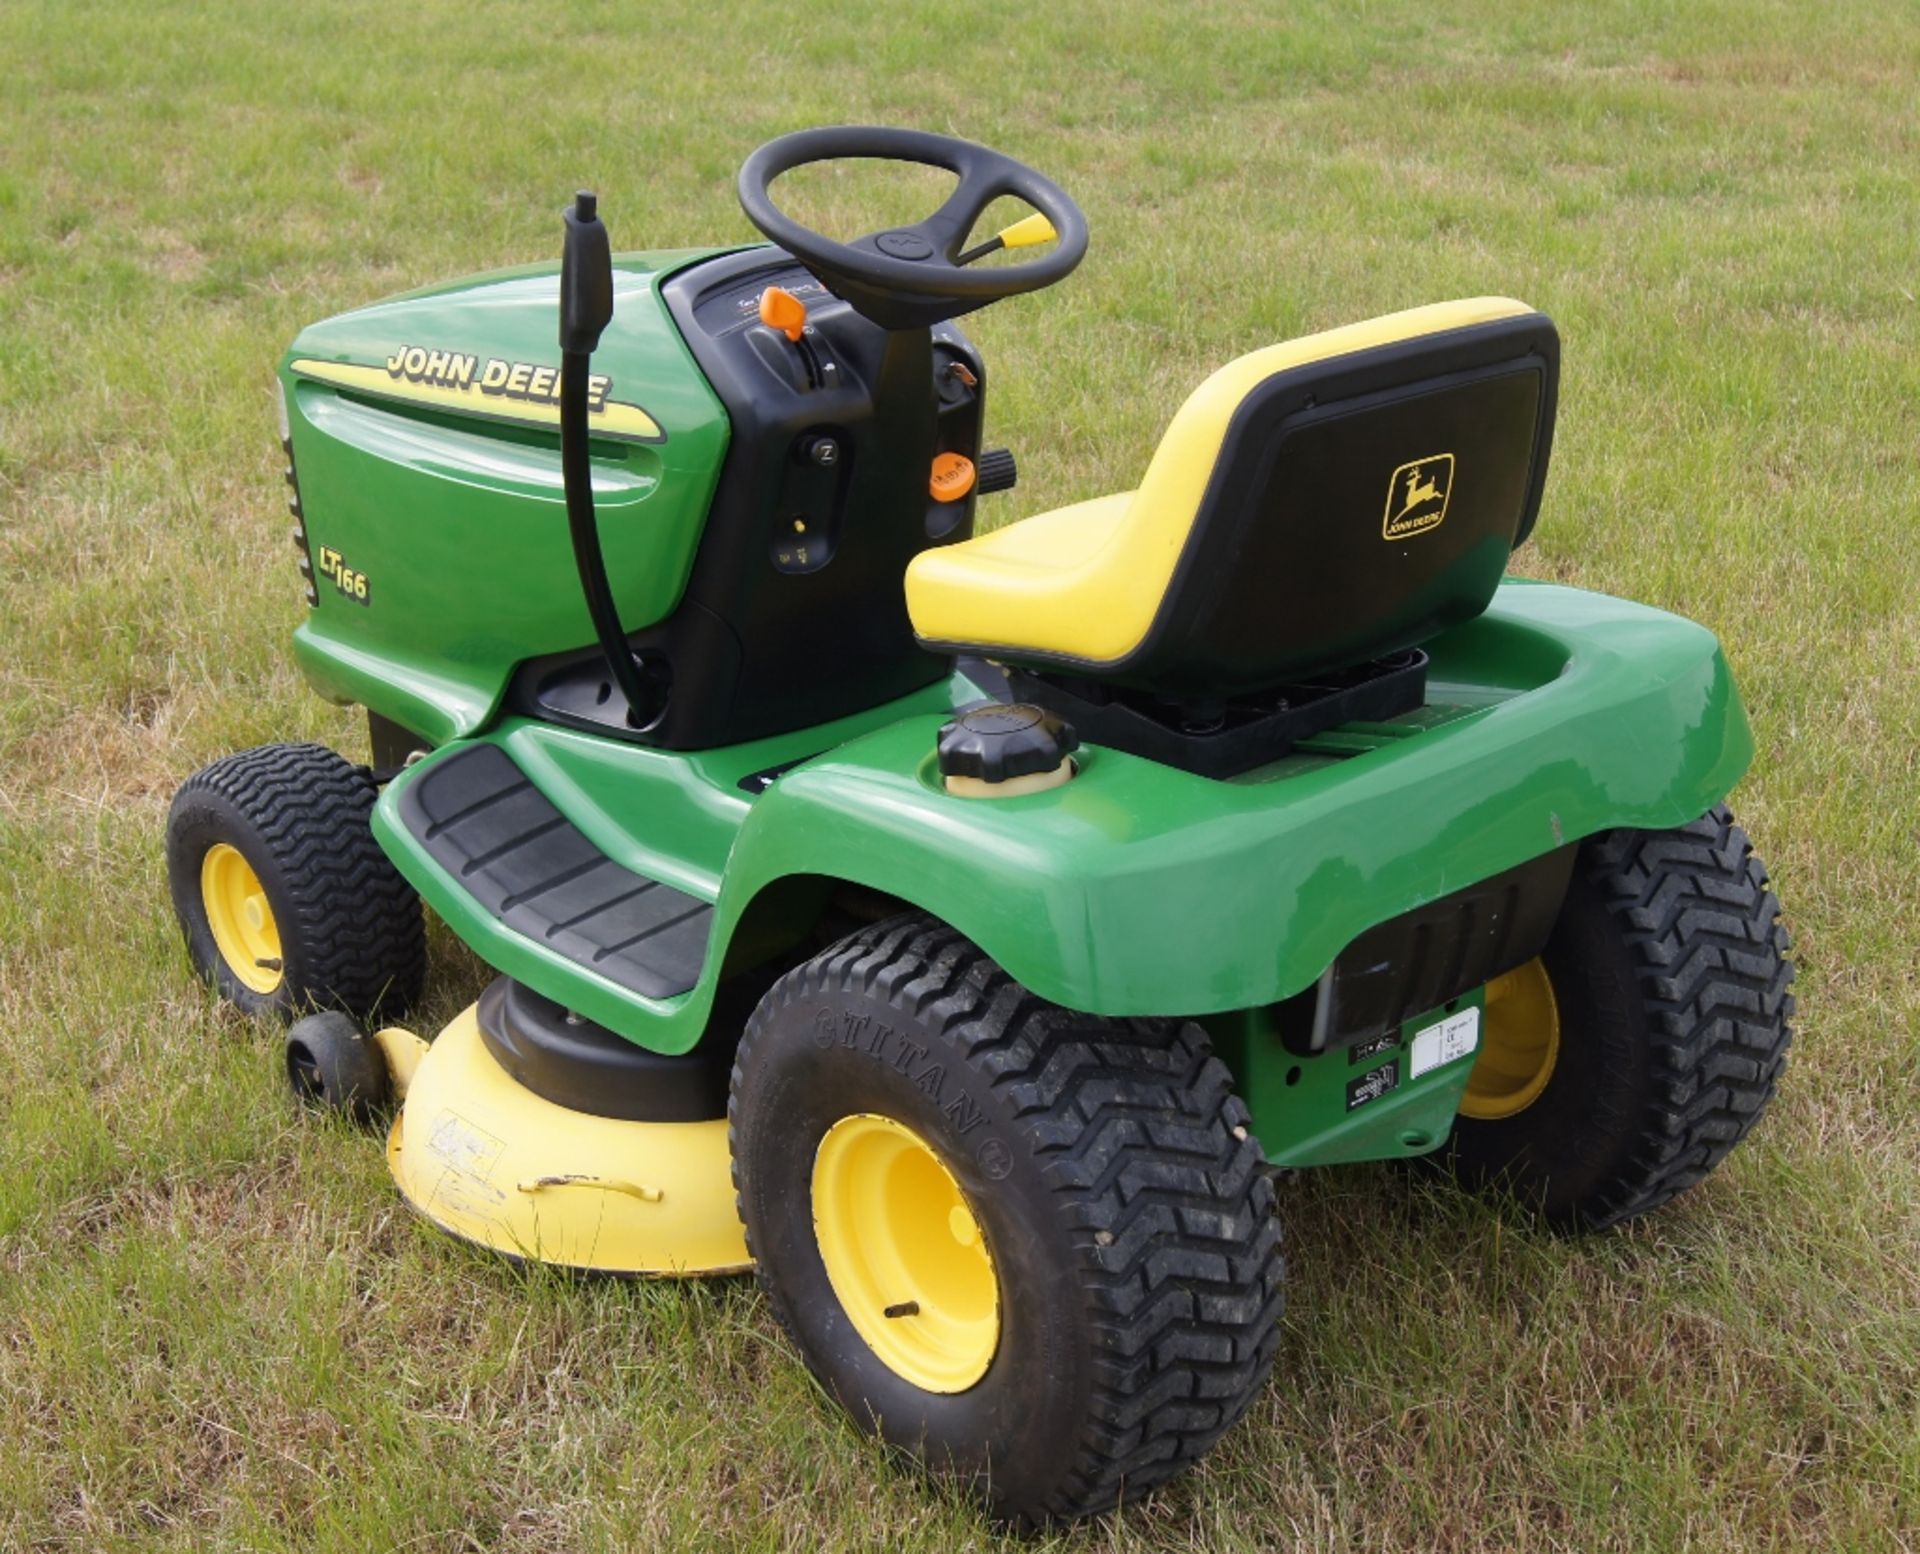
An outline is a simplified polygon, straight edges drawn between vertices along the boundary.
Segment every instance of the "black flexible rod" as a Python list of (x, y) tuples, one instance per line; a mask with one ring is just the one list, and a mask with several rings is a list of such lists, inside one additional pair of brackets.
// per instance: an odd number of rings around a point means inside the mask
[(613, 680), (627, 701), (629, 723), (637, 728), (649, 720), (651, 707), (611, 592), (597, 526), (589, 453), (589, 376), (592, 351), (612, 314), (612, 269), (607, 234), (597, 215), (597, 200), (584, 190), (564, 214), (566, 239), (561, 278), (561, 321), (560, 432), (562, 476), (571, 540), (589, 614)]
[(588, 452), (588, 384), (590, 356), (578, 353), (562, 352), (560, 388), (561, 460), (570, 535), (588, 610), (613, 679), (627, 701), (629, 722), (638, 727), (648, 720), (648, 700), (611, 591), (598, 532)]

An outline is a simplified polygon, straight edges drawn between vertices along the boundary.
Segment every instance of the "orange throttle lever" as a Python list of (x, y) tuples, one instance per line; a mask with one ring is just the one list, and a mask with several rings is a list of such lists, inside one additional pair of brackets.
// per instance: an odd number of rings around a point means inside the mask
[(797, 297), (779, 286), (769, 286), (761, 293), (758, 311), (760, 322), (783, 333), (791, 343), (799, 343), (803, 336), (808, 316), (806, 305)]

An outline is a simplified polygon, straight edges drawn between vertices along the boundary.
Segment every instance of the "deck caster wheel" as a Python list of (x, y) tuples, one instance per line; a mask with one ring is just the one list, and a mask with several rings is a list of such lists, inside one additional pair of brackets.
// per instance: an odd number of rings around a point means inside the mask
[(1583, 843), (1559, 919), (1541, 957), (1487, 985), (1484, 1034), (1451, 1139), (1432, 1159), (1470, 1187), (1512, 1192), (1560, 1230), (1597, 1229), (1646, 1213), (1706, 1177), (1755, 1125), (1774, 1093), (1791, 1037), (1789, 940), (1764, 868), (1728, 808), (1719, 806), (1691, 824), (1669, 831), (1615, 830)]
[(336, 1010), (306, 1016), (289, 1027), (285, 1043), (285, 1065), (289, 1084), (297, 1100), (312, 1109), (342, 1114), (362, 1123), (390, 1098), (392, 1087), (386, 1061), (378, 1045), (363, 1034), (350, 1017)]
[(784, 977), (757, 1006), (735, 1059), (728, 1119), (741, 1216), (764, 1290), (807, 1364), (861, 1426), (970, 1484), (1002, 1519), (1031, 1526), (1101, 1513), (1149, 1491), (1192, 1463), (1244, 1413), (1261, 1389), (1277, 1345), (1282, 1269), (1272, 1186), (1229, 1074), (1194, 1023), (1104, 1019), (1071, 1013), (1032, 997), (960, 934), (917, 914), (862, 929)]
[(281, 743), (242, 752), (212, 763), (186, 780), (174, 799), (167, 827), (167, 860), (173, 900), (194, 968), (222, 997), (247, 1013), (289, 1019), (312, 1008), (338, 1008), (361, 1020), (397, 1013), (418, 995), (426, 966), (424, 923), (419, 898), (382, 852), (369, 828), (376, 790), (368, 773), (322, 745)]

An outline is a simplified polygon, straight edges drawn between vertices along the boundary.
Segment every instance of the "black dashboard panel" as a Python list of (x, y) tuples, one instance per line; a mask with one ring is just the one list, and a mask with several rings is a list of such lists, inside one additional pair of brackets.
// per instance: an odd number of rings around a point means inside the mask
[[(663, 701), (633, 730), (595, 652), (569, 653), (522, 667), (513, 695), (529, 713), (682, 749), (709, 748), (823, 722), (908, 693), (941, 677), (949, 662), (917, 646), (907, 618), (902, 578), (907, 564), (921, 549), (972, 534), (974, 496), (943, 504), (929, 494), (934, 456), (948, 451), (978, 459), (986, 374), (977, 352), (955, 325), (890, 333), (860, 317), (779, 249), (761, 247), (699, 262), (671, 277), (662, 288), (672, 316), (728, 412), (732, 437), (683, 601), (669, 620), (630, 637)], [(805, 302), (809, 316), (800, 342), (759, 322), (759, 299), (768, 286), (780, 286)]]

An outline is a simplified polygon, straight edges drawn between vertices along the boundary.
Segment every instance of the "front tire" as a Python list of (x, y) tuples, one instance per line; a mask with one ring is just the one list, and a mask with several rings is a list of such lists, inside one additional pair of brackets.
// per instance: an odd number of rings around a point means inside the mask
[(1282, 1270), (1272, 1185), (1229, 1074), (1190, 1022), (1094, 1019), (1032, 997), (964, 937), (919, 914), (858, 931), (780, 980), (758, 1007), (738, 1051), (728, 1114), (741, 1216), (769, 1301), (811, 1369), (863, 1427), (977, 1486), (1000, 1517), (1032, 1525), (1099, 1513), (1151, 1490), (1201, 1455), (1253, 1402), (1276, 1348)]
[(1484, 1040), (1453, 1135), (1436, 1159), (1470, 1187), (1514, 1192), (1559, 1229), (1598, 1229), (1644, 1214), (1707, 1177), (1756, 1123), (1775, 1092), (1791, 1038), (1790, 942), (1763, 866), (1725, 805), (1672, 831), (1614, 830), (1582, 844), (1560, 917), (1541, 959), (1489, 984)]
[(419, 898), (379, 848), (369, 825), (377, 792), (368, 772), (319, 744), (277, 744), (237, 753), (206, 766), (183, 783), (170, 809), (166, 846), (172, 897), (194, 968), (221, 996), (248, 1014), (289, 1019), (312, 1008), (335, 1008), (363, 1021), (397, 1013), (418, 996), (425, 972), (425, 931)]

